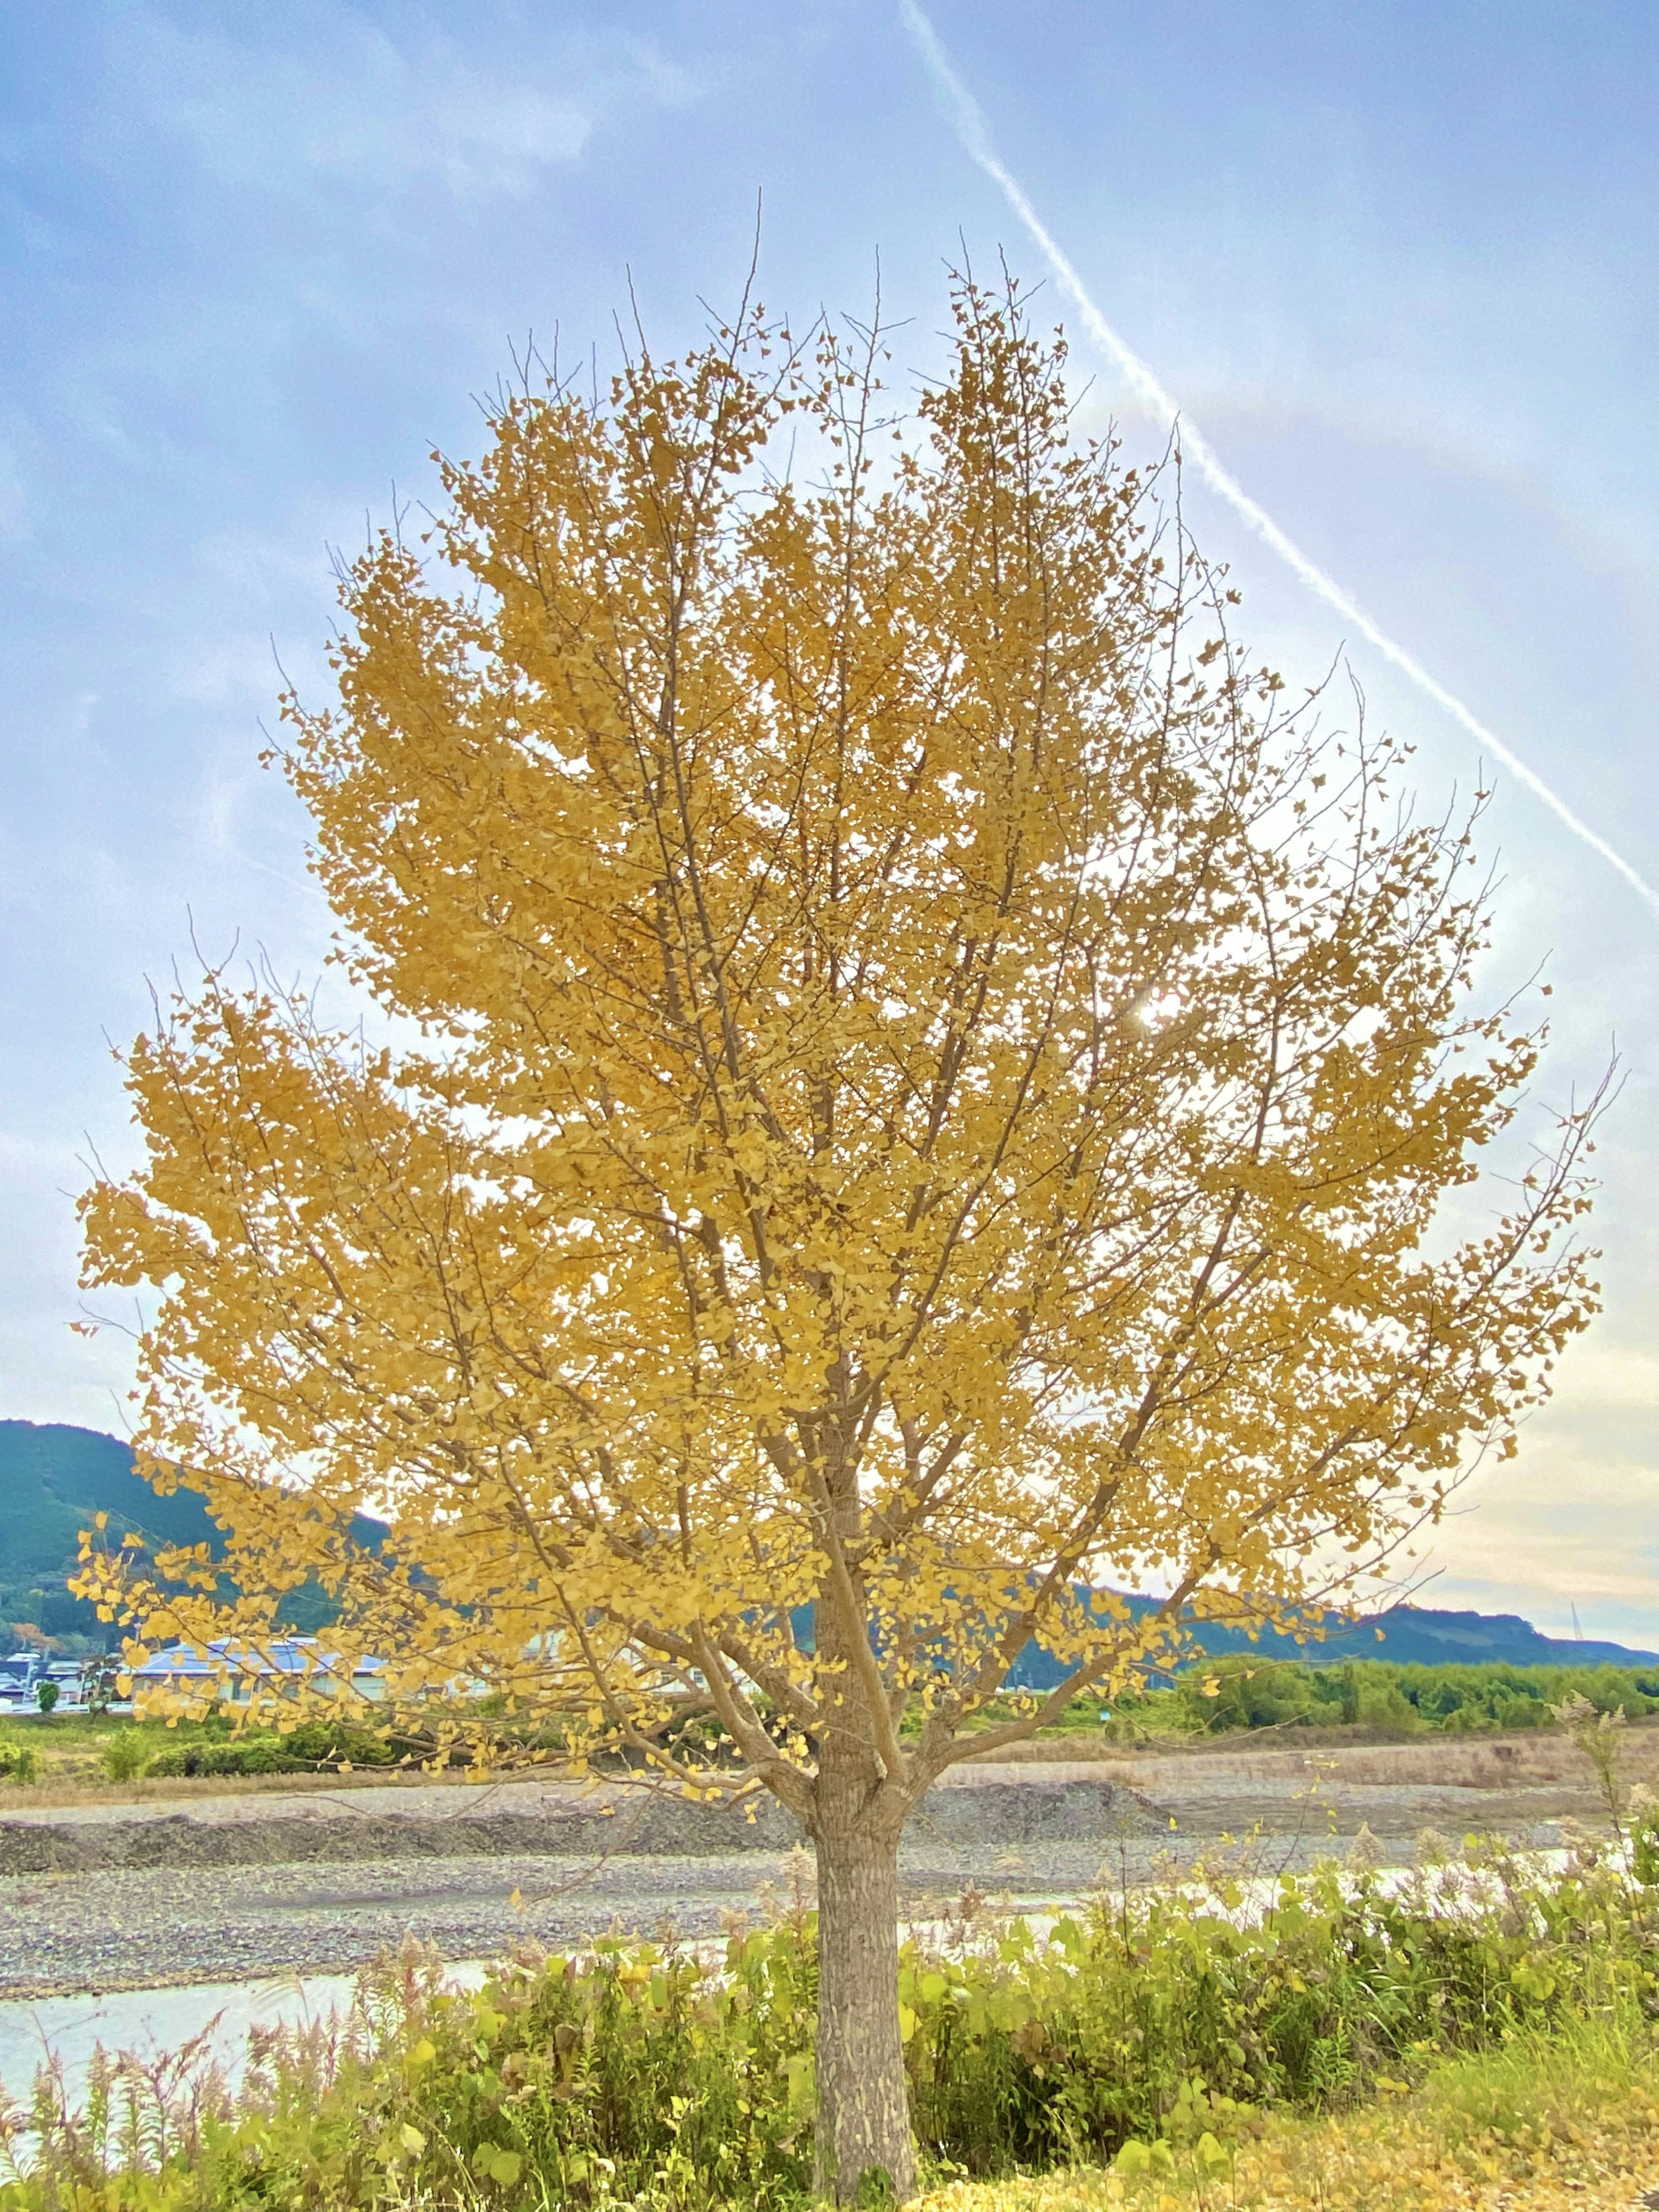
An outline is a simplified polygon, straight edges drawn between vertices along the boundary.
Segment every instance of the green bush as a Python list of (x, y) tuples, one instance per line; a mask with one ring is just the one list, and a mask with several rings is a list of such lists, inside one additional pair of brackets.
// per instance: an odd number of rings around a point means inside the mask
[(954, 2163), (983, 2173), (1109, 2157), (1125, 2139), (1186, 2141), (1261, 2103), (1311, 2110), (1339, 2106), (1419, 2068), (1425, 2054), (1492, 2048), (1516, 2033), (1611, 2009), (1651, 2010), (1657, 1988), (1648, 1905), (1607, 1867), (1535, 1879), (1501, 1857), (1478, 1869), (1423, 1874), (1402, 1887), (1331, 1868), (1274, 1885), (1260, 1917), (1249, 1919), (1243, 1887), (1222, 1882), (1206, 1904), (1176, 1891), (1056, 1923), (1045, 1946), (1017, 1923), (995, 1954), (915, 1961), (901, 1987), (913, 2014), (908, 2053), (919, 2134)]
[(365, 1729), (346, 1723), (321, 1720), (307, 1723), (285, 1735), (266, 1730), (237, 1735), (218, 1732), (171, 1745), (150, 1759), (147, 1771), (155, 1777), (230, 1777), (324, 1771), (390, 1764), (398, 1756), (393, 1747)]
[(289, 1752), (283, 1738), (273, 1733), (257, 1733), (224, 1741), (200, 1741), (176, 1744), (155, 1754), (149, 1761), (147, 1771), (155, 1777), (234, 1777), (306, 1771), (310, 1762)]
[(325, 1720), (316, 1720), (304, 1723), (283, 1740), (290, 1753), (312, 1765), (356, 1767), (393, 1764), (398, 1754), (393, 1745), (360, 1726)]
[(1361, 1680), (1356, 1683), (1357, 1722), (1362, 1726), (1391, 1733), (1407, 1734), (1414, 1732), (1424, 1725), (1421, 1715), (1398, 1683)]
[(37, 1778), (37, 1759), (33, 1747), (6, 1739), (0, 1739), (0, 1782), (23, 1784), (33, 1783)]
[(146, 1771), (150, 1760), (150, 1748), (141, 1731), (129, 1727), (106, 1738), (100, 1747), (99, 1759), (106, 1777), (113, 1783), (126, 1783), (137, 1778)]

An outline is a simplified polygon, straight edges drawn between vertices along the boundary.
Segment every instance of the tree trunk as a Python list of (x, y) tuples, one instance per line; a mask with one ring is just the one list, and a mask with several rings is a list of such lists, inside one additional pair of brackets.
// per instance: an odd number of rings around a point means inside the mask
[(872, 2168), (885, 2176), (900, 2203), (916, 2195), (916, 2163), (908, 2105), (897, 1998), (897, 1827), (885, 1821), (835, 1826), (817, 1835), (819, 1972), (817, 2078), (816, 2188), (820, 2196), (842, 2203), (852, 2201)]

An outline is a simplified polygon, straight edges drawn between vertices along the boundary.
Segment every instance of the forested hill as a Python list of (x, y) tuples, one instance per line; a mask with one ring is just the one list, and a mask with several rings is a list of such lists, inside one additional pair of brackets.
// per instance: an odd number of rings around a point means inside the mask
[[(1300, 1642), (1290, 1636), (1265, 1632), (1254, 1643), (1244, 1632), (1202, 1623), (1192, 1625), (1193, 1642), (1212, 1657), (1249, 1653), (1267, 1658), (1295, 1661), (1316, 1668), (1355, 1660), (1385, 1660), (1400, 1665), (1500, 1664), (1514, 1667), (1638, 1667), (1659, 1663), (1659, 1654), (1607, 1641), (1552, 1639), (1518, 1616), (1483, 1614), (1402, 1606), (1352, 1622), (1329, 1617), (1323, 1638)], [(1049, 1652), (1035, 1641), (1026, 1646), (1009, 1674), (1011, 1686), (1042, 1691), (1056, 1686), (1065, 1671)], [(792, 1617), (796, 1639), (805, 1649), (812, 1644), (812, 1607), (799, 1607)], [(1156, 1600), (1127, 1595), (1124, 1600), (1136, 1618), (1152, 1610)]]
[[(66, 1425), (0, 1419), (0, 1634), (8, 1639), (15, 1624), (29, 1623), (72, 1651), (106, 1643), (112, 1635), (88, 1603), (70, 1596), (64, 1583), (76, 1565), (79, 1534), (103, 1510), (112, 1536), (137, 1534), (147, 1545), (212, 1543), (217, 1535), (198, 1493), (185, 1489), (161, 1497), (135, 1472), (129, 1447), (110, 1435)], [(324, 1626), (328, 1613), (320, 1592), (301, 1591), (290, 1607), (291, 1626), (308, 1631)], [(368, 1542), (380, 1533), (379, 1524), (361, 1517), (356, 1533)]]
[[(1194, 1641), (1213, 1656), (1249, 1653), (1319, 1667), (1354, 1660), (1382, 1660), (1399, 1664), (1502, 1664), (1510, 1666), (1641, 1666), (1659, 1662), (1659, 1654), (1602, 1640), (1549, 1638), (1520, 1616), (1439, 1610), (1404, 1605), (1352, 1622), (1328, 1617), (1323, 1638), (1300, 1642), (1287, 1635), (1265, 1632), (1254, 1642), (1243, 1632), (1206, 1624), (1194, 1625)], [(1010, 1676), (1014, 1686), (1042, 1691), (1062, 1679), (1059, 1664), (1048, 1651), (1035, 1643), (1027, 1646)], [(1130, 1596), (1127, 1601), (1137, 1615), (1150, 1610), (1155, 1601)]]

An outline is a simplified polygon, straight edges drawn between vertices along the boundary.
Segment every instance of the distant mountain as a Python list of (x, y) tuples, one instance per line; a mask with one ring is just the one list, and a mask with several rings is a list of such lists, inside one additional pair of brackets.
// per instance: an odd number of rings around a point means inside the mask
[[(72, 1649), (82, 1644), (102, 1648), (112, 1635), (90, 1603), (70, 1595), (64, 1583), (76, 1567), (79, 1534), (103, 1510), (112, 1537), (137, 1534), (147, 1546), (218, 1544), (219, 1535), (198, 1492), (182, 1489), (163, 1498), (135, 1471), (130, 1447), (110, 1435), (66, 1425), (0, 1419), (0, 1626), (27, 1622)], [(310, 1632), (325, 1625), (330, 1612), (322, 1591), (312, 1588), (295, 1593), (287, 1625)], [(362, 1540), (374, 1542), (382, 1526), (361, 1516), (353, 1527)]]
[[(1304, 1642), (1278, 1632), (1264, 1632), (1254, 1641), (1243, 1631), (1204, 1624), (1192, 1624), (1193, 1641), (1203, 1650), (1216, 1656), (1253, 1650), (1262, 1656), (1297, 1661), (1316, 1667), (1362, 1659), (1381, 1659), (1403, 1664), (1503, 1664), (1524, 1667), (1552, 1665), (1638, 1667), (1659, 1663), (1659, 1654), (1601, 1640), (1550, 1638), (1519, 1616), (1448, 1611), (1403, 1605), (1351, 1622), (1329, 1615), (1323, 1639)], [(1029, 1644), (1011, 1672), (1011, 1684), (1038, 1690), (1052, 1687), (1063, 1677), (1059, 1662), (1038, 1644)], [(1137, 1616), (1151, 1611), (1156, 1600), (1132, 1597), (1126, 1601)]]
[[(1659, 1664), (1659, 1654), (1606, 1641), (1552, 1639), (1517, 1616), (1443, 1611), (1402, 1605), (1352, 1622), (1328, 1615), (1325, 1638), (1302, 1643), (1290, 1636), (1264, 1631), (1254, 1643), (1244, 1632), (1206, 1624), (1188, 1624), (1194, 1644), (1212, 1656), (1248, 1651), (1316, 1667), (1367, 1658), (1404, 1663), (1640, 1667)], [(1036, 1640), (1023, 1650), (1007, 1677), (1010, 1686), (1046, 1692), (1064, 1679), (1062, 1665)], [(812, 1646), (812, 1608), (809, 1603), (791, 1615), (796, 1642), (805, 1650)], [(1121, 1593), (1133, 1618), (1144, 1618), (1158, 1601)]]
[[(1516, 1665), (1642, 1666), (1659, 1662), (1659, 1654), (1603, 1640), (1550, 1638), (1519, 1616), (1440, 1610), (1402, 1605), (1354, 1623), (1333, 1623), (1322, 1642), (1297, 1644), (1293, 1638), (1264, 1634), (1254, 1648), (1275, 1656), (1300, 1657), (1315, 1666), (1359, 1658), (1379, 1658), (1402, 1664), (1496, 1663)], [(1196, 1639), (1212, 1655), (1252, 1649), (1242, 1632), (1200, 1628)]]

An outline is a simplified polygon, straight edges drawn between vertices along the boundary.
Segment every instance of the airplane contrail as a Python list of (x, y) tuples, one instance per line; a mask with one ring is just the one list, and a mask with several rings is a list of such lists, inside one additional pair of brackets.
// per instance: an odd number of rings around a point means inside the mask
[(1111, 361), (1149, 413), (1179, 424), (1181, 450), (1203, 478), (1314, 592), (1331, 606), (1382, 656), (1482, 744), (1579, 839), (1610, 865), (1658, 915), (1659, 893), (1608, 843), (1575, 813), (1548, 785), (1408, 651), (1398, 644), (1296, 544), (1235, 478), (1145, 362), (1134, 353), (1096, 307), (1078, 273), (995, 150), (982, 110), (957, 73), (928, 18), (915, 0), (898, 0), (900, 15), (950, 107), (957, 137), (968, 155), (999, 189), (1076, 309), (1089, 336)]

